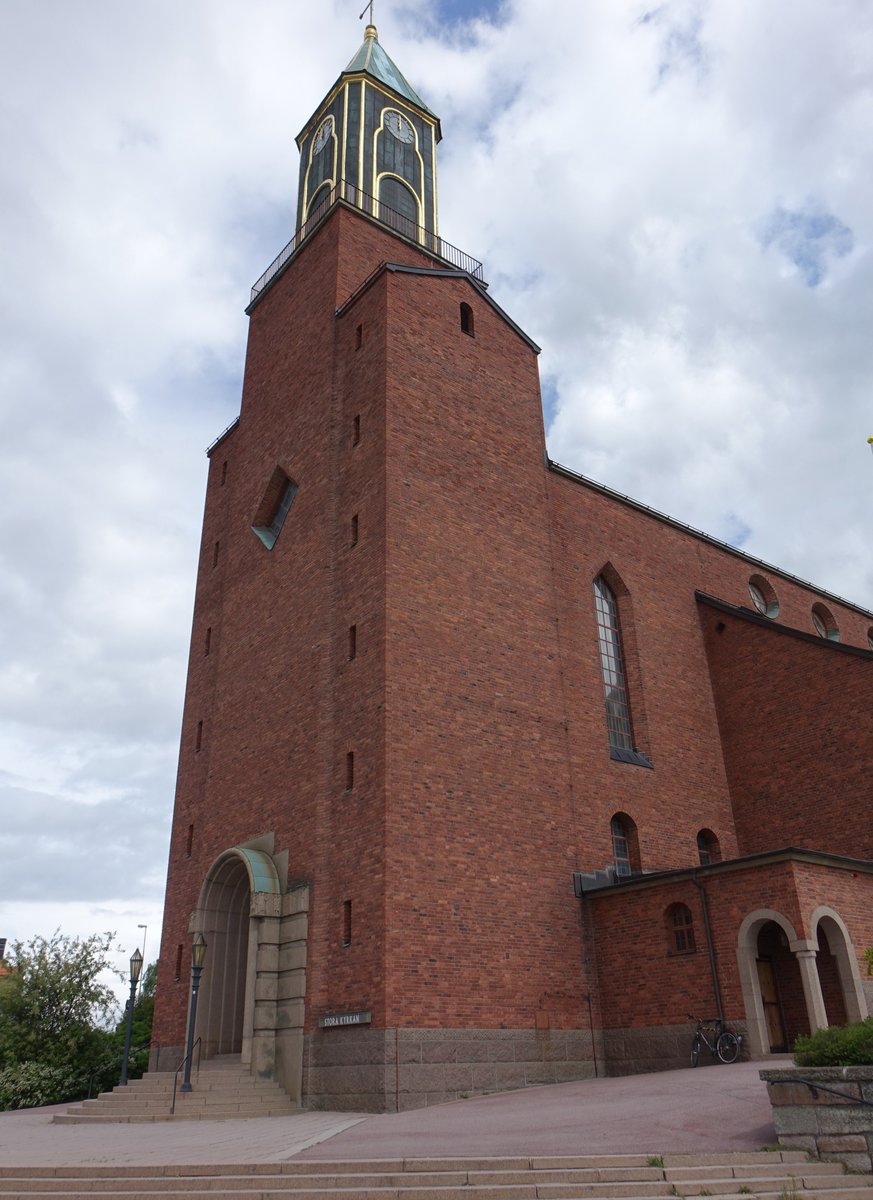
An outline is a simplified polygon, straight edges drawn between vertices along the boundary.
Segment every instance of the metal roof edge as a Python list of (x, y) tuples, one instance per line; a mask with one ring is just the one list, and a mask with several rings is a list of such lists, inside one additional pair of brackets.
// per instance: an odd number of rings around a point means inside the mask
[(547, 457), (549, 471), (611, 498), (668, 525), (729, 553), (752, 565), (774, 573), (781, 578), (805, 588), (819, 596), (827, 598), (869, 618), (873, 618), (873, 612), (857, 604), (763, 560), (757, 558), (717, 538), (596, 481), (589, 478)]
[(742, 606), (738, 606), (696, 589), (695, 598), (698, 602), (753, 624), (780, 634), (802, 640), (814, 645), (824, 647), (864, 659), (868, 661), (873, 660), (873, 650), (836, 641), (783, 624), (774, 619)]
[(755, 853), (706, 865), (696, 865), (621, 877), (609, 886), (585, 892), (583, 898), (588, 899), (614, 894), (619, 890), (659, 886), (682, 878), (705, 877), (733, 873), (758, 867), (785, 862), (793, 862), (829, 866), (837, 869), (873, 874), (873, 860), (853, 858), (830, 852), (790, 846), (783, 848)]
[(240, 415), (238, 415), (225, 429), (207, 448), (205, 452), (208, 458), (213, 452), (233, 431), (239, 423), (240, 419)]
[(541, 348), (502, 308), (491, 296), (486, 287), (473, 277), (470, 273), (458, 268), (430, 268), (400, 264), (386, 263), (385, 268), (393, 273), (402, 273), (438, 277), (455, 277), (467, 280), (479, 294), (500, 317), (537, 355), (541, 353)]

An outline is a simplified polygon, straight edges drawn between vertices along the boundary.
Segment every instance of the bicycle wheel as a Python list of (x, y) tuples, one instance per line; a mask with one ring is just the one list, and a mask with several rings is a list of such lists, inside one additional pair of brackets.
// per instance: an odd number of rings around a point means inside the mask
[(737, 1037), (733, 1032), (728, 1030), (721, 1033), (716, 1042), (716, 1052), (721, 1062), (728, 1064), (735, 1062), (739, 1054), (739, 1041)]
[(698, 1066), (701, 1047), (702, 1043), (700, 1035), (696, 1034), (693, 1041), (691, 1051), (691, 1064), (693, 1068)]

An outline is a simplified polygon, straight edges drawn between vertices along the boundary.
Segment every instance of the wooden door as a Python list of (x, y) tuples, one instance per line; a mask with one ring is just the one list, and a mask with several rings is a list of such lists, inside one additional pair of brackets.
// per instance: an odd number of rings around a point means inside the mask
[(776, 975), (772, 958), (757, 958), (757, 970), (766, 1022), (770, 1052), (784, 1052), (788, 1050)]

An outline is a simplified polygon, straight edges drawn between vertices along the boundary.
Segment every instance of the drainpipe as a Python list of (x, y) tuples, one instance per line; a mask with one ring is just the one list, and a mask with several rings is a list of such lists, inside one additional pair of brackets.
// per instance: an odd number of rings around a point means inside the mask
[(692, 881), (699, 891), (701, 902), (710, 966), (711, 973), (718, 1018), (720, 1022), (724, 1023), (724, 1011), (719, 981), (714, 947), (712, 937), (706, 893), (703, 885), (698, 879), (696, 873), (692, 875)]
[(594, 1027), (593, 1020), (592, 995), (589, 990), (586, 997), (588, 1005), (589, 1021), (590, 1032), (592, 1040), (592, 1049), (594, 1072), (595, 1079), (599, 1075)]

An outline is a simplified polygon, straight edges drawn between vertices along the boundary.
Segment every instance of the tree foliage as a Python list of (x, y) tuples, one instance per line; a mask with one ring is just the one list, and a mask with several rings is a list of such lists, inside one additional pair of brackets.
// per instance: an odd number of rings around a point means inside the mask
[(26, 943), (14, 942), (5, 959), (10, 972), (0, 979), (0, 1109), (58, 1102), (87, 1094), (96, 1077), (102, 1087), (117, 1060), (117, 1037), (112, 1031), (119, 1009), (114, 991), (99, 978), (104, 971), (113, 969), (109, 958), (114, 935), (109, 933), (81, 939), (68, 937), (57, 931), (49, 938), (35, 937)]

